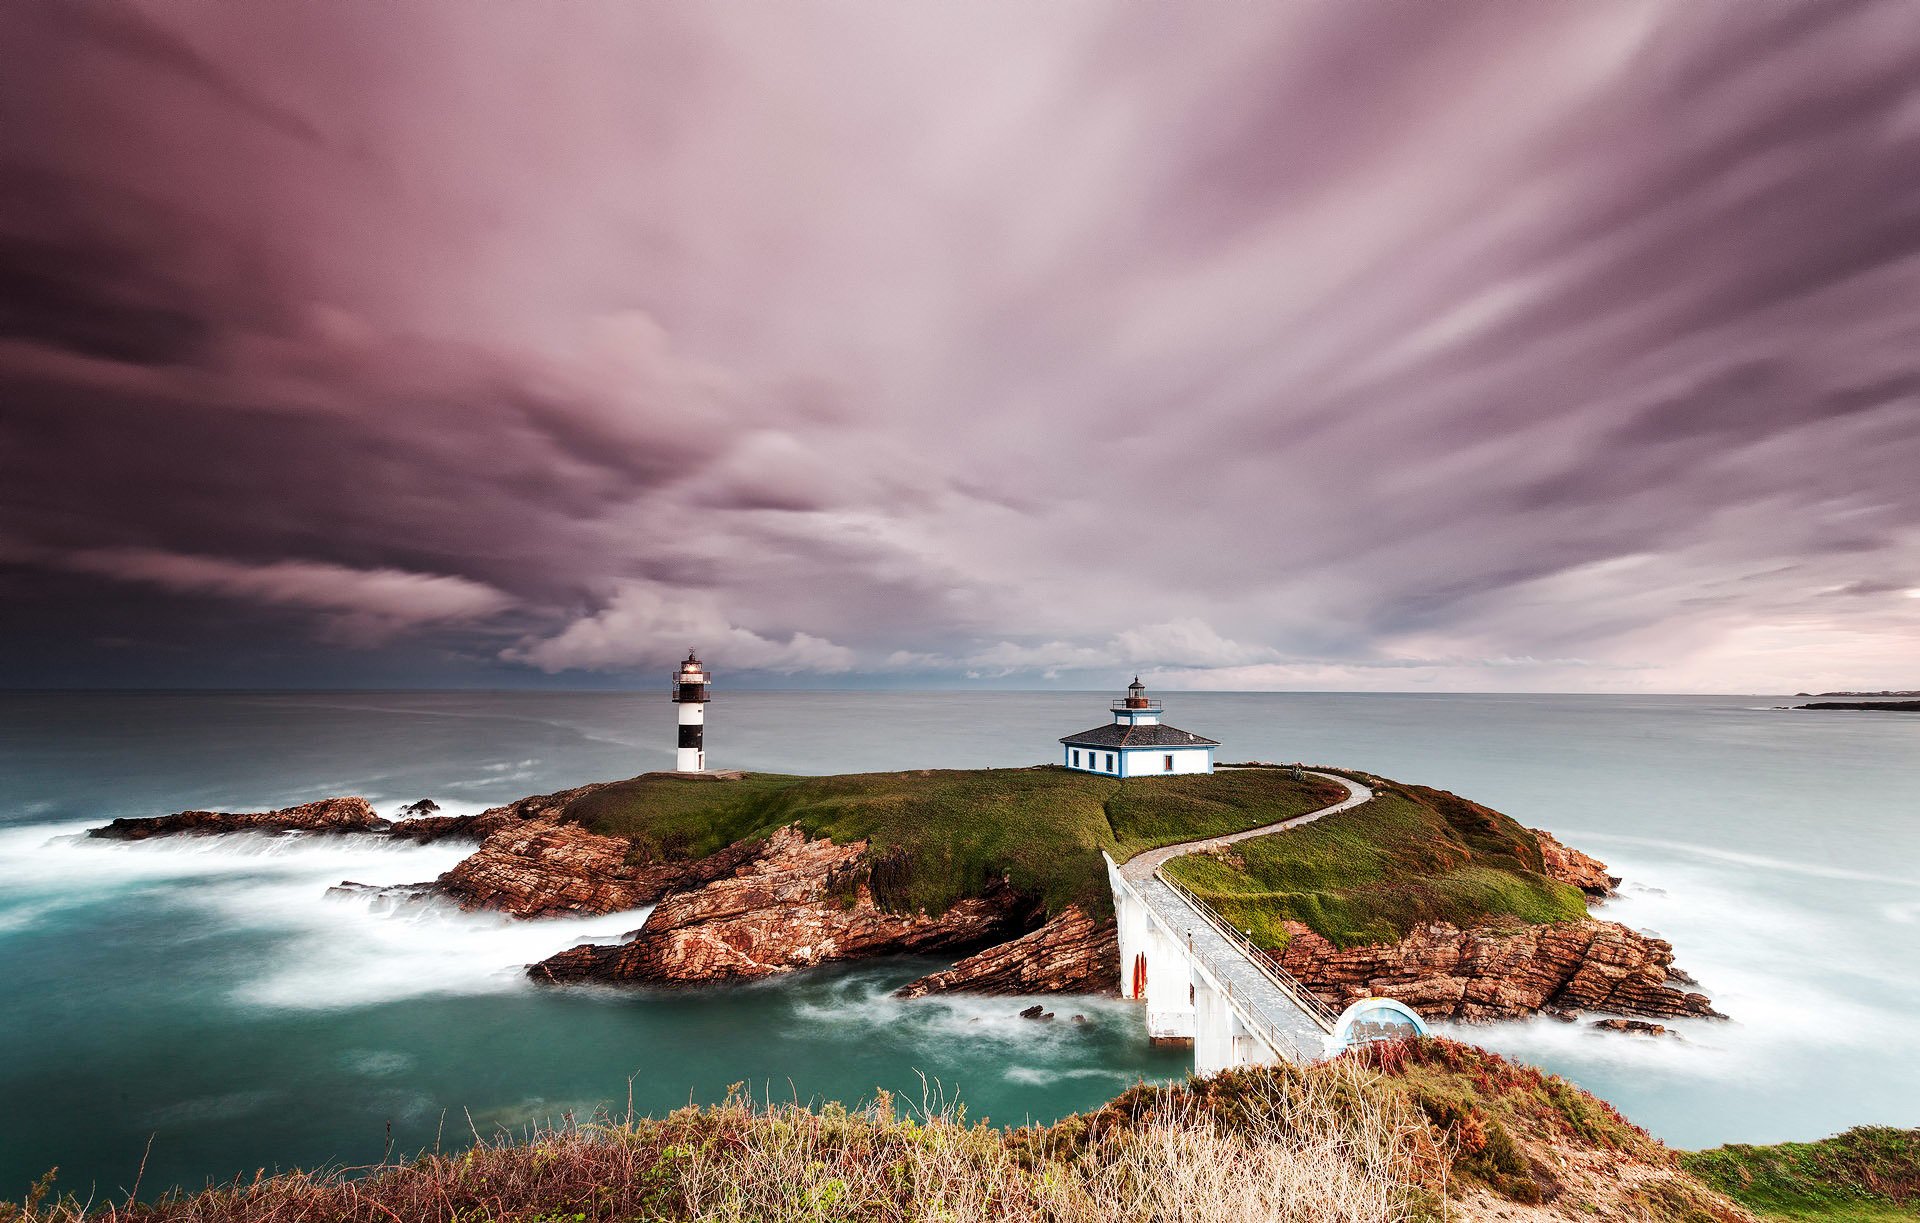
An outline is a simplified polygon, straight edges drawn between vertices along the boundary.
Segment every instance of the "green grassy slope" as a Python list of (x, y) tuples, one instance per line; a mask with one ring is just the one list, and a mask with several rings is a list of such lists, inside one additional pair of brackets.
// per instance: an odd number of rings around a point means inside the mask
[(941, 770), (811, 777), (751, 773), (736, 781), (694, 780), (658, 773), (599, 789), (569, 804), (564, 818), (633, 842), (635, 860), (705, 856), (733, 842), (792, 824), (840, 843), (868, 839), (876, 899), (892, 908), (939, 911), (1004, 875), (1020, 890), (1039, 899), (1051, 914), (1075, 902), (1094, 914), (1110, 913), (1111, 901), (1099, 856), (1103, 848), (1121, 861), (1149, 847), (1263, 825), (1319, 808), (1344, 796), (1340, 787), (1310, 776), (1298, 782), (1283, 770), (1245, 770), (1124, 782), (1050, 766), (1023, 769)]
[(1695, 1176), (1760, 1214), (1783, 1219), (1869, 1221), (1920, 1220), (1920, 1129), (1862, 1127), (1816, 1142), (1765, 1146), (1731, 1145), (1682, 1155), (1682, 1164)]
[(1421, 921), (1448, 921), (1462, 925), (1495, 918), (1530, 924), (1582, 919), (1588, 914), (1580, 891), (1544, 876), (1536, 838), (1513, 819), (1451, 794), (1422, 787), (1380, 783), (1373, 802), (1292, 830), (1236, 844), (1224, 852), (1179, 857), (1163, 868), (1267, 948), (1285, 946), (1284, 920), (1300, 921), (1341, 947), (1397, 940)]

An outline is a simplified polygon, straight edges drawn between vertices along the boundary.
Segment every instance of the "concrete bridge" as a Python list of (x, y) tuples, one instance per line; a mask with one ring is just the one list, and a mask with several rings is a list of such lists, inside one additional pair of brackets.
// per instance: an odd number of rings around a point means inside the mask
[[(1205, 1074), (1233, 1066), (1319, 1059), (1343, 1042), (1361, 1004), (1340, 1016), (1271, 960), (1199, 898), (1163, 874), (1160, 867), (1172, 857), (1291, 829), (1372, 800), (1372, 789), (1350, 778), (1315, 772), (1347, 789), (1348, 798), (1319, 810), (1247, 831), (1150, 850), (1121, 865), (1106, 858), (1118, 924), (1122, 997), (1144, 1001), (1148, 1034), (1155, 1042), (1193, 1042), (1196, 1073)], [(1397, 1004), (1375, 999), (1371, 1009), (1392, 1008), (1418, 1028), (1418, 1018)]]

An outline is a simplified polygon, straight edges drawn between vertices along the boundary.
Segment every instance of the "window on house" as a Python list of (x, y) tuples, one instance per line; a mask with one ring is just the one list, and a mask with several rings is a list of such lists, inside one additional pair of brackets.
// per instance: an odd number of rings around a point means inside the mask
[(1076, 750), (1071, 753), (1072, 757), (1072, 763), (1074, 767), (1079, 767), (1080, 763), (1080, 753)]
[(1106, 769), (1111, 772), (1114, 768), (1114, 757), (1113, 753), (1106, 753), (1105, 758)]
[(1166, 754), (1163, 758), (1164, 762), (1163, 771), (1173, 771), (1174, 767), (1174, 756), (1171, 754)]

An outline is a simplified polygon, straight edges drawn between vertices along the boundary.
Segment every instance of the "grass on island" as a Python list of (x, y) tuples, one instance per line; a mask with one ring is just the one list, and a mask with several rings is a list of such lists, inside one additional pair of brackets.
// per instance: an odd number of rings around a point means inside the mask
[(732, 781), (646, 775), (599, 789), (569, 803), (564, 818), (631, 841), (636, 861), (701, 857), (742, 839), (764, 835), (791, 824), (841, 843), (867, 839), (875, 901), (895, 910), (942, 912), (957, 899), (978, 894), (1001, 876), (1054, 914), (1072, 903), (1097, 916), (1111, 913), (1111, 898), (1099, 854), (1103, 849), (1121, 861), (1149, 847), (1265, 825), (1320, 808), (1345, 796), (1341, 787), (1310, 775), (1297, 782), (1286, 769), (1233, 770), (1211, 774), (1121, 781), (1053, 766), (1018, 769), (933, 770), (812, 777), (753, 773)]
[(1686, 1154), (1681, 1160), (1691, 1174), (1762, 1215), (1783, 1219), (1869, 1222), (1920, 1219), (1920, 1129), (1861, 1127), (1820, 1141), (1766, 1146), (1732, 1145)]
[(1545, 876), (1539, 845), (1531, 832), (1509, 817), (1446, 792), (1388, 782), (1374, 782), (1376, 798), (1368, 804), (1282, 833), (1240, 842), (1226, 849), (1177, 857), (1162, 868), (1267, 949), (1280, 949), (1287, 942), (1286, 921), (1301, 922), (1340, 947), (1396, 941), (1418, 923), (1443, 920), (1462, 926), (1487, 920), (1537, 924), (1583, 919), (1589, 914), (1581, 891)]
[(1554, 1077), (1469, 1046), (1425, 1039), (1374, 1046), (1331, 1062), (1240, 1069), (1172, 1086), (1136, 1086), (1098, 1110), (1048, 1125), (999, 1130), (936, 1101), (902, 1111), (885, 1095), (863, 1108), (754, 1105), (743, 1098), (659, 1117), (601, 1117), (372, 1168), (285, 1172), (143, 1202), (81, 1202), (42, 1184), (22, 1207), (0, 1206), (6, 1223), (584, 1223), (715, 1220), (763, 1223), (1216, 1223), (1220, 1222), (1423, 1223), (1504, 1215), (1515, 1205), (1552, 1204), (1558, 1217), (1630, 1218), (1671, 1223), (1729, 1223), (1742, 1217), (1730, 1203), (1680, 1168), (1671, 1153), (1603, 1102)]

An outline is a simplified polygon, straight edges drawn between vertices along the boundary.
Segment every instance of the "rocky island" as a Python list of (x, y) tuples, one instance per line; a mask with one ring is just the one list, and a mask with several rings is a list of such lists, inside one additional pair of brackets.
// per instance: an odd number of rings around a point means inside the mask
[[(933, 770), (834, 776), (656, 773), (526, 798), (475, 815), (383, 820), (363, 798), (334, 798), (263, 814), (194, 812), (107, 824), (92, 835), (122, 840), (237, 832), (475, 841), (475, 851), (435, 880), (379, 890), (396, 904), (444, 903), (526, 919), (650, 910), (621, 941), (566, 948), (526, 969), (540, 983), (681, 986), (762, 978), (824, 963), (913, 952), (964, 957), (900, 990), (905, 997), (956, 991), (1008, 994), (1112, 992), (1120, 973), (1102, 850), (1121, 861), (1150, 848), (1251, 829), (1317, 810), (1343, 796), (1336, 782), (1288, 767), (1242, 767), (1139, 785), (1046, 765), (1027, 769)], [(1473, 1021), (1581, 1011), (1654, 1018), (1716, 1014), (1674, 964), (1671, 945), (1589, 912), (1618, 882), (1599, 861), (1497, 811), (1444, 792), (1370, 778), (1375, 800), (1314, 823), (1171, 861), (1165, 869), (1244, 930), (1281, 965), (1336, 1007), (1366, 993), (1396, 997), (1431, 1017)]]

